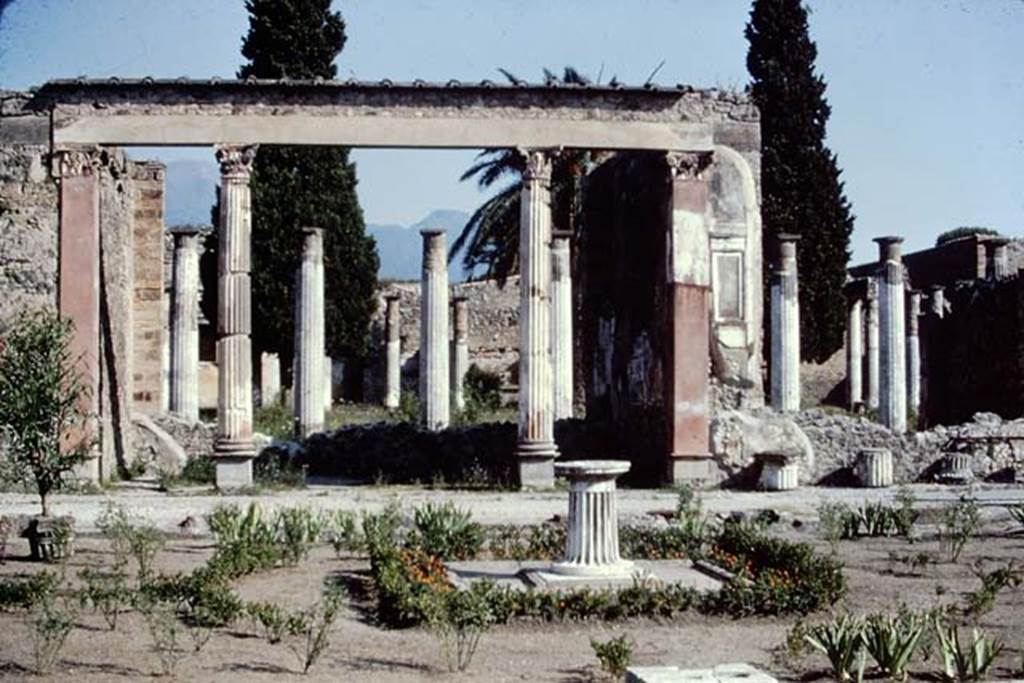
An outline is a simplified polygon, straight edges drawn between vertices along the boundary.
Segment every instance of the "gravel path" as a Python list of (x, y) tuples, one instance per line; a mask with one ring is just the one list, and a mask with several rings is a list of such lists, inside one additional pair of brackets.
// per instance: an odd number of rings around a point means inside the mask
[[(477, 521), (486, 524), (516, 523), (521, 524), (537, 523), (566, 512), (568, 494), (564, 491), (532, 492), (506, 492), (439, 490), (399, 486), (351, 486), (315, 484), (303, 489), (269, 492), (256, 495), (221, 495), (204, 488), (167, 494), (157, 491), (154, 486), (132, 482), (96, 494), (53, 496), (53, 513), (73, 515), (79, 532), (96, 532), (96, 520), (108, 502), (123, 506), (131, 512), (146, 518), (163, 530), (174, 531), (179, 523), (190, 516), (198, 520), (219, 504), (257, 502), (266, 507), (305, 505), (326, 510), (339, 509), (354, 511), (379, 510), (395, 498), (406, 508), (448, 500), (471, 511)], [(713, 513), (758, 510), (768, 508), (797, 517), (812, 517), (822, 501), (844, 502), (856, 506), (865, 501), (891, 500), (897, 489), (866, 489), (813, 487), (778, 493), (715, 490), (702, 493), (706, 511)], [(619, 510), (622, 517), (638, 516), (653, 511), (674, 509), (677, 495), (673, 490), (624, 489), (619, 492)], [(1024, 502), (1024, 488), (1011, 485), (983, 484), (970, 489), (979, 502), (987, 506)], [(963, 487), (917, 484), (911, 487), (923, 507), (936, 507), (953, 500), (969, 489)], [(2, 493), (0, 497), (0, 514), (31, 515), (38, 513), (38, 500), (34, 495)], [(1002, 513), (1002, 509), (989, 507), (988, 517)]]

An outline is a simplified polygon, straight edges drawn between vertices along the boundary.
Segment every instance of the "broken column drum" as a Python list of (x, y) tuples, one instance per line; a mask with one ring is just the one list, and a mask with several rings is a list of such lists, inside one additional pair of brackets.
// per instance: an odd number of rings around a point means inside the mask
[(890, 449), (880, 448), (865, 448), (858, 451), (854, 469), (855, 475), (863, 487), (878, 488), (892, 486), (894, 479), (894, 475), (892, 455)]
[(783, 491), (797, 489), (799, 482), (799, 464), (786, 455), (779, 453), (763, 453), (755, 456), (762, 466), (759, 481), (759, 487), (766, 491)]
[(399, 408), (400, 403), (401, 381), (400, 298), (396, 295), (391, 295), (386, 298), (386, 386), (384, 402), (385, 407), (391, 409)]
[(772, 408), (781, 411), (795, 411), (800, 409), (800, 337), (797, 259), (796, 244), (800, 236), (780, 233), (779, 238), (779, 259), (772, 277), (771, 296), (772, 353), (771, 358), (771, 392)]
[(858, 298), (851, 303), (848, 313), (847, 338), (846, 350), (847, 354), (847, 396), (849, 409), (853, 411), (863, 403), (863, 367), (862, 362), (864, 333), (862, 319), (863, 302)]
[(251, 259), (251, 202), (249, 182), (256, 151), (256, 146), (220, 146), (215, 150), (221, 173), (219, 236), (218, 242), (218, 333), (216, 354), (218, 366), (218, 430), (214, 450), (217, 487), (234, 488), (252, 485), (252, 459), (255, 454), (252, 438), (252, 426), (251, 291), (250, 277)]
[(187, 420), (194, 422), (199, 420), (199, 331), (198, 327), (199, 309), (199, 235), (194, 232), (174, 233), (173, 292), (171, 339), (171, 373), (169, 410)]
[(585, 577), (630, 577), (634, 570), (633, 562), (621, 559), (619, 552), (618, 521), (616, 495), (616, 478), (630, 470), (629, 461), (603, 460), (571, 461), (554, 464), (556, 475), (569, 478), (569, 512), (565, 554), (562, 560), (553, 563), (550, 569), (553, 573)]
[(573, 317), (570, 240), (572, 235), (570, 231), (557, 230), (553, 232), (551, 254), (552, 263), (551, 346), (552, 370), (554, 396), (553, 400), (554, 420), (573, 418)]
[(520, 300), (519, 335), (520, 343), (517, 458), (518, 464), (518, 482), (521, 487), (546, 488), (554, 484), (553, 462), (558, 453), (554, 438), (554, 423), (550, 344), (551, 320), (550, 290), (551, 272), (550, 260), (551, 216), (550, 195), (551, 159), (545, 151), (533, 150), (526, 152), (520, 201)]
[(921, 292), (916, 290), (907, 291), (906, 346), (906, 399), (909, 410), (916, 416), (920, 413), (921, 401), (921, 362), (919, 332), (919, 320), (921, 313)]
[(311, 228), (302, 228), (303, 240), (302, 260), (296, 275), (295, 304), (295, 354), (293, 387), (296, 437), (303, 438), (324, 429), (325, 416), (324, 385), (325, 381), (324, 326), (323, 229)]
[(866, 325), (866, 359), (865, 363), (867, 367), (866, 380), (866, 404), (869, 409), (877, 410), (879, 406), (880, 376), (879, 337), (879, 283), (877, 278), (868, 278), (867, 288)]
[(446, 428), (450, 420), (448, 316), (448, 282), (446, 248), (446, 232), (438, 229), (425, 229), (421, 231), (423, 242), (421, 297), (421, 324), (419, 370), (419, 382), (421, 410), (421, 422), (427, 429), (438, 430)]
[(903, 240), (898, 237), (883, 237), (874, 239), (879, 245), (879, 352), (880, 370), (879, 393), (879, 414), (881, 423), (897, 434), (905, 433), (907, 426), (906, 363), (906, 347), (904, 301), (905, 295), (900, 245)]
[(451, 369), (450, 387), (452, 394), (453, 407), (459, 411), (465, 409), (465, 401), (464, 382), (469, 363), (468, 336), (468, 324), (469, 326), (467, 299), (463, 297), (455, 297), (452, 301), (453, 328), (450, 353)]

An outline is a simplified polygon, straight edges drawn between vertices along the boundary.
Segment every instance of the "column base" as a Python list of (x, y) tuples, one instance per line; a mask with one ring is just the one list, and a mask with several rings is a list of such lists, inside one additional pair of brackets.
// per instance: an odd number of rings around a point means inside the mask
[(720, 477), (716, 461), (711, 454), (672, 454), (668, 457), (665, 482), (669, 485), (694, 484), (709, 484), (717, 482)]
[(221, 490), (227, 490), (247, 487), (253, 485), (253, 472), (252, 461), (255, 455), (255, 450), (250, 440), (245, 441), (226, 439), (217, 439), (214, 454), (216, 487)]
[(517, 459), (517, 480), (520, 489), (550, 489), (554, 487), (554, 461), (558, 454), (557, 446), (552, 442), (543, 443), (533, 442), (521, 443), (517, 446), (515, 455)]

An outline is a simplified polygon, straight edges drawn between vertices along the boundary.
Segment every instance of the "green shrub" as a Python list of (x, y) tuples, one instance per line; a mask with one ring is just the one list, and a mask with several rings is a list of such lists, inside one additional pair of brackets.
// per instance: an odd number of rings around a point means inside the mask
[(6, 577), (0, 578), (0, 611), (9, 611), (17, 609), (31, 609), (37, 605), (51, 600), (61, 579), (55, 572), (47, 571), (42, 571), (27, 577)]
[(830, 621), (810, 627), (804, 637), (808, 644), (825, 655), (829, 661), (834, 677), (840, 681), (849, 681), (855, 671), (855, 665), (858, 670), (858, 680), (861, 680), (865, 662), (864, 655), (863, 622), (855, 617), (845, 614)]
[(415, 392), (407, 391), (400, 392), (399, 407), (393, 411), (393, 419), (399, 422), (418, 425), (421, 419), (421, 407), (418, 395)]
[(172, 675), (185, 652), (179, 643), (179, 636), (181, 628), (174, 605), (166, 602), (154, 599), (145, 593), (140, 593), (140, 600), (135, 605), (143, 617), (152, 641), (152, 649), (156, 653), (163, 675), (168, 676)]
[(270, 644), (276, 644), (280, 642), (287, 636), (300, 634), (306, 626), (305, 621), (302, 614), (294, 614), (277, 604), (265, 602), (247, 603), (245, 610), (254, 623), (261, 628), (265, 639)]
[(915, 508), (917, 500), (910, 488), (902, 484), (897, 490), (895, 497), (897, 505), (892, 514), (892, 522), (898, 535), (912, 540), (915, 524), (921, 515)]
[[(829, 543), (833, 553), (837, 553), (839, 541), (844, 540), (856, 535), (856, 527), (851, 536), (851, 515), (854, 514), (847, 505), (841, 503), (823, 502), (817, 508), (819, 523), (818, 527), (821, 534)], [(853, 519), (853, 523), (859, 527), (859, 519)]]
[(215, 464), (212, 458), (206, 455), (189, 456), (180, 473), (175, 474), (165, 471), (159, 472), (157, 482), (159, 488), (165, 492), (179, 486), (201, 486), (214, 485), (216, 480), (215, 471)]
[(887, 537), (895, 530), (894, 520), (895, 516), (895, 510), (881, 503), (866, 503), (860, 507), (857, 513), (860, 521), (860, 526), (864, 531), (864, 535), (871, 537)]
[(87, 414), (83, 408), (90, 390), (79, 375), (77, 358), (72, 353), (74, 324), (49, 308), (22, 313), (0, 344), (0, 434), (5, 445), (5, 461), (12, 476), (34, 484), (40, 499), (42, 516), (50, 516), (49, 496), (67, 485), (75, 468), (86, 460), (92, 445), (92, 430), (87, 428)]
[(465, 671), (471, 662), (481, 638), (496, 623), (492, 603), (493, 584), (479, 581), (466, 590), (456, 590), (446, 586), (434, 586), (420, 596), (420, 606), (429, 630), (439, 641), (443, 657), (450, 671)]
[(1005, 646), (997, 640), (989, 637), (978, 629), (972, 629), (971, 643), (961, 643), (959, 630), (955, 625), (947, 624), (939, 619), (934, 621), (943, 668), (941, 672), (944, 679), (950, 681), (981, 681)]
[(414, 533), (410, 539), (410, 543), (443, 560), (461, 560), (470, 559), (476, 556), (483, 544), (484, 538), (483, 528), (472, 520), (470, 511), (457, 509), (450, 501), (439, 504), (428, 503), (414, 510)]
[(965, 496), (961, 496), (958, 501), (949, 504), (942, 508), (939, 531), (940, 547), (947, 553), (951, 562), (957, 562), (967, 544), (979, 529), (981, 521), (980, 510), (975, 499)]
[(126, 574), (118, 567), (110, 571), (87, 568), (79, 571), (79, 577), (84, 585), (79, 594), (80, 606), (85, 607), (90, 607), (95, 611), (101, 613), (110, 630), (116, 630), (118, 616), (127, 611), (133, 600), (133, 591), (128, 587)]
[(355, 552), (365, 547), (355, 514), (342, 510), (335, 510), (324, 515), (325, 533), (326, 538), (339, 558), (344, 551)]
[(33, 650), (36, 674), (45, 674), (52, 670), (74, 626), (77, 614), (71, 604), (66, 601), (59, 607), (53, 593), (47, 593), (37, 605), (31, 621)]
[(940, 246), (954, 240), (974, 235), (989, 236), (997, 236), (1001, 233), (991, 228), (978, 226), (961, 226), (941, 233), (936, 239), (936, 246)]
[(333, 626), (344, 605), (345, 592), (339, 587), (334, 586), (326, 592), (323, 598), (308, 609), (296, 616), (288, 633), (293, 636), (289, 645), (299, 662), (304, 674), (317, 662), (328, 646)]
[(501, 408), (502, 399), (501, 394), (502, 380), (499, 374), (481, 369), (475, 362), (467, 370), (464, 380), (465, 397), (468, 404), (474, 404), (481, 411), (495, 411)]
[(1013, 561), (991, 571), (985, 571), (980, 560), (973, 567), (974, 574), (981, 580), (981, 586), (976, 590), (966, 594), (964, 612), (973, 619), (977, 620), (992, 610), (999, 592), (1008, 587), (1017, 588), (1024, 582), (1024, 572), (1017, 568)]
[(869, 655), (874, 659), (882, 673), (886, 674), (891, 680), (902, 681), (907, 679), (907, 666), (917, 647), (924, 630), (925, 622), (921, 616), (909, 613), (894, 617), (884, 614), (877, 614), (869, 616), (864, 625), (863, 636), (864, 645)]
[(99, 518), (98, 525), (101, 531), (109, 539), (115, 558), (115, 568), (122, 569), (127, 566), (129, 558), (135, 558), (140, 585), (151, 575), (156, 554), (165, 546), (166, 539), (160, 531), (150, 523), (129, 515), (122, 507), (108, 504)]
[(282, 548), (281, 555), (285, 564), (294, 565), (307, 557), (312, 547), (318, 542), (325, 527), (325, 522), (321, 516), (307, 508), (301, 507), (279, 509), (275, 514), (274, 525), (276, 527)]
[(217, 549), (209, 564), (227, 578), (235, 578), (274, 567), (285, 556), (282, 544), (278, 542), (278, 532), (274, 521), (265, 517), (260, 507), (251, 502), (244, 512), (236, 505), (218, 505), (207, 517), (208, 526), (216, 541)]
[(636, 642), (626, 633), (609, 640), (602, 642), (592, 638), (590, 644), (599, 662), (600, 668), (615, 680), (621, 680), (625, 675), (627, 670), (631, 663)]
[(253, 431), (281, 440), (287, 441), (293, 438), (295, 430), (293, 413), (283, 404), (263, 405), (253, 411)]

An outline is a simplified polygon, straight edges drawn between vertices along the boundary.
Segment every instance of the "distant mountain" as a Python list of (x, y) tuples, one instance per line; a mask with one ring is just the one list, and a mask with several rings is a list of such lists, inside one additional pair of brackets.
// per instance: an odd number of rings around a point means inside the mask
[[(421, 220), (409, 226), (370, 224), (366, 226), (367, 233), (376, 239), (381, 265), (379, 275), (380, 279), (417, 280), (421, 277), (422, 236), (418, 232), (425, 227), (440, 228), (447, 231), (449, 248), (470, 216), (466, 212), (447, 209), (435, 209)], [(212, 157), (209, 161), (194, 159), (171, 160), (166, 163), (166, 225), (190, 224), (209, 224), (211, 219), (210, 211), (215, 202), (216, 188), (220, 181), (219, 170)], [(449, 267), (449, 276), (452, 282), (467, 280), (468, 272), (464, 271), (459, 260)]]
[[(409, 226), (369, 224), (366, 227), (368, 233), (376, 239), (381, 264), (379, 274), (380, 279), (409, 280), (418, 280), (421, 276), (422, 238), (419, 231), (425, 228), (439, 228), (447, 231), (449, 248), (468, 220), (470, 214), (457, 210), (438, 209), (432, 211), (423, 219)], [(462, 268), (460, 259), (449, 266), (449, 279), (454, 282), (465, 280), (469, 273)]]

